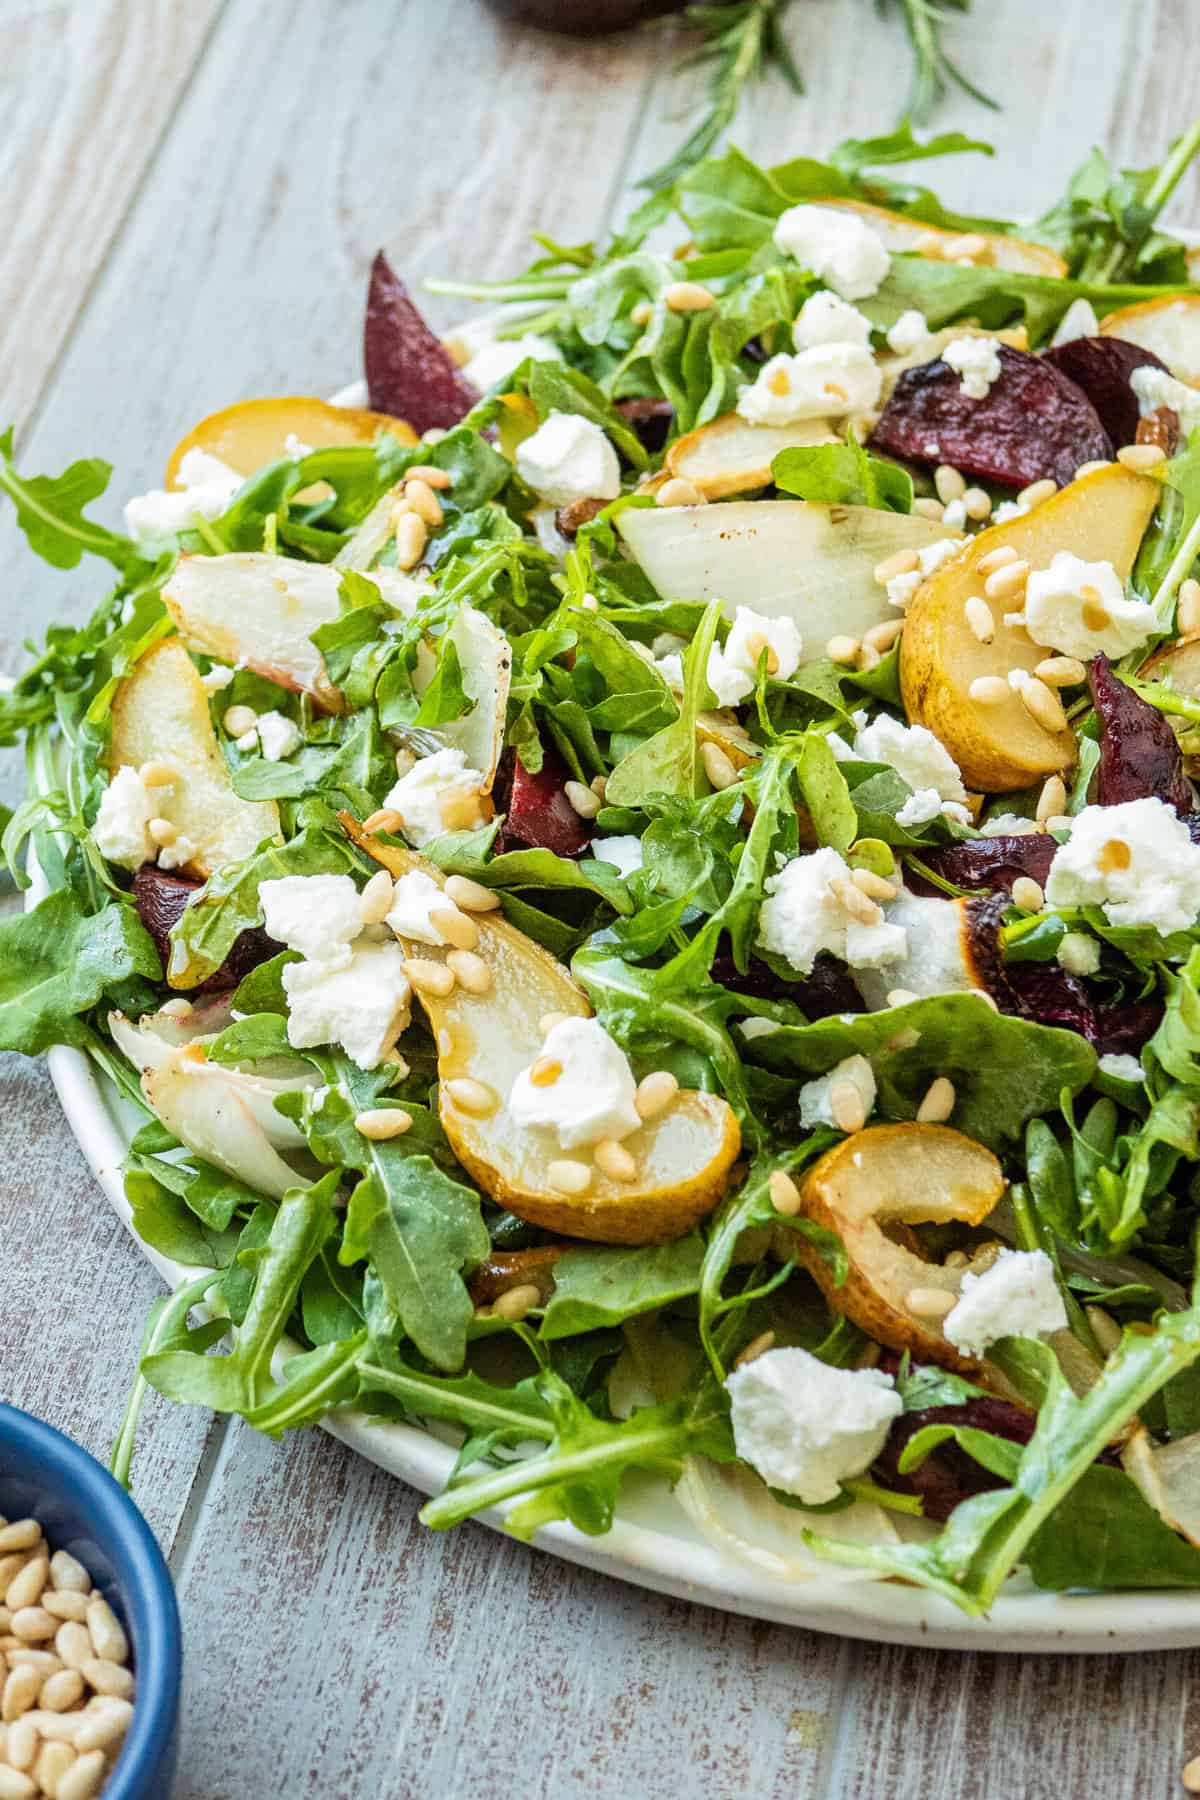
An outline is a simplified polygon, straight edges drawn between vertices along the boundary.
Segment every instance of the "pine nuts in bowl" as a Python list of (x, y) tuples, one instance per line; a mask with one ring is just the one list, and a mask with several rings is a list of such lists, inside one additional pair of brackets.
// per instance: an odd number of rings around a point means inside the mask
[(179, 1620), (170, 1576), (153, 1536), (128, 1495), (89, 1454), (54, 1429), (15, 1408), (0, 1404), (0, 1800), (166, 1800), (175, 1764), (181, 1658)]

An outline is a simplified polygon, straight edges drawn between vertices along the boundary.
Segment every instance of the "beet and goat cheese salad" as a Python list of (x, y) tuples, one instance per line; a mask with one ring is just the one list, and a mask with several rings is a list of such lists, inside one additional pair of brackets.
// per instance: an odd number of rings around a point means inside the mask
[[(369, 274), (363, 406), (297, 396), (243, 401), (196, 424), (117, 532), (92, 516), (110, 471), (88, 459), (53, 477), (23, 475), (0, 439), (0, 483), (32, 548), (60, 569), (111, 564), (112, 591), (59, 626), (0, 699), (0, 734), (25, 743), (28, 795), (6, 824), (4, 856), (32, 904), (0, 924), (0, 1042), (30, 1055), (61, 1044), (88, 1054), (136, 1111), (123, 1178), (136, 1232), (192, 1275), (147, 1323), (135, 1384), (281, 1432), (344, 1407), (457, 1432), (454, 1471), (422, 1516), (438, 1528), (496, 1506), (522, 1536), (553, 1520), (605, 1532), (630, 1474), (662, 1477), (705, 1536), (787, 1579), (903, 1578), (983, 1613), (1012, 1574), (1051, 1591), (1200, 1586), (1200, 796), (1200, 268), (1155, 219), (1200, 141), (1193, 131), (1157, 170), (1114, 173), (1095, 152), (1051, 211), (1030, 225), (958, 215), (897, 169), (977, 146), (956, 135), (921, 144), (907, 131), (762, 169), (734, 149), (691, 168), (602, 245), (555, 245), (508, 282), (429, 284), (489, 306), (482, 320), (440, 339), (382, 254)], [(136, 1399), (115, 1456), (130, 1474)]]

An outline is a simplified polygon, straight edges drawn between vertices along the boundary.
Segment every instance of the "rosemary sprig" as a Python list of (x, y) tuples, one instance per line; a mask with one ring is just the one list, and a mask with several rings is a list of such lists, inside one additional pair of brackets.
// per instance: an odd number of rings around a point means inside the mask
[[(974, 85), (946, 53), (941, 35), (948, 8), (963, 14), (969, 10), (971, 0), (898, 0), (913, 56), (912, 74), (903, 117), (918, 125), (927, 123), (935, 106), (951, 85), (956, 85), (984, 105), (995, 108), (998, 103)], [(876, 0), (879, 13), (886, 14), (894, 0)]]

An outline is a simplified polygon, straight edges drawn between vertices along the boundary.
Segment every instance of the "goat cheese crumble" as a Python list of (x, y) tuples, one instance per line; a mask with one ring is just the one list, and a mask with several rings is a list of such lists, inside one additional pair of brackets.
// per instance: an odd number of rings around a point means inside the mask
[(1050, 907), (1100, 906), (1112, 925), (1152, 926), (1164, 934), (1190, 928), (1200, 916), (1200, 845), (1193, 843), (1187, 827), (1170, 806), (1153, 796), (1109, 806), (1087, 806), (1075, 817), (1070, 837), (1057, 848), (1044, 889)]
[(705, 678), (720, 707), (736, 705), (754, 691), (757, 663), (765, 647), (768, 660), (768, 671), (773, 679), (788, 680), (799, 665), (802, 646), (801, 636), (793, 621), (785, 616), (769, 617), (744, 606), (738, 606), (724, 646), (714, 644), (709, 655)]
[(1139, 1057), (1130, 1054), (1106, 1053), (1100, 1057), (1098, 1066), (1101, 1073), (1118, 1080), (1140, 1083), (1145, 1081), (1145, 1071)]
[(1097, 974), (1101, 965), (1101, 951), (1098, 941), (1085, 932), (1065, 932), (1056, 950), (1056, 961), (1067, 973), (1082, 978)]
[(281, 761), (292, 755), (302, 744), (304, 738), (295, 723), (282, 713), (272, 710), (258, 716), (255, 728), (258, 745), (265, 760), (273, 762)]
[(930, 335), (927, 320), (919, 310), (910, 309), (902, 313), (886, 334), (888, 346), (896, 354), (902, 356), (910, 355), (926, 342)]
[(604, 1139), (622, 1139), (638, 1129), (642, 1122), (635, 1106), (636, 1083), (626, 1054), (595, 1018), (575, 1017), (558, 1021), (546, 1035), (538, 1060), (516, 1076), (509, 1099), (509, 1110), (518, 1127), (553, 1130), (562, 1149), (594, 1144)]
[(460, 749), (447, 747), (421, 759), (393, 785), (384, 801), (384, 807), (400, 814), (405, 837), (418, 848), (449, 830), (474, 829), (483, 822), (480, 794), (483, 778), (479, 771), (468, 767), (465, 755)]
[(320, 874), (311, 876), (286, 876), (261, 882), (258, 896), (263, 909), (265, 929), (271, 938), (328, 969), (346, 967), (351, 959), (353, 942), (363, 930), (361, 895), (349, 875)]
[(782, 351), (762, 365), (753, 383), (740, 387), (736, 411), (751, 424), (782, 426), (808, 419), (842, 417), (871, 411), (879, 401), (883, 377), (868, 348), (847, 342), (818, 343), (793, 355)]
[(1165, 371), (1150, 365), (1143, 365), (1132, 372), (1130, 383), (1138, 399), (1140, 417), (1148, 417), (1160, 408), (1169, 408), (1178, 415), (1182, 437), (1187, 438), (1200, 421), (1200, 391)]
[[(293, 1048), (304, 1049), (330, 1043), (339, 1043), (358, 1066), (366, 1071), (378, 1067), (409, 1022), (411, 990), (400, 945), (363, 941), (355, 945), (344, 962), (306, 961), (283, 966), (280, 977), (289, 1004), (288, 1038)], [(342, 877), (317, 877), (308, 879), (350, 880)]]
[(904, 929), (883, 919), (867, 924), (846, 904), (847, 884), (852, 885), (850, 869), (837, 850), (825, 847), (793, 858), (764, 884), (766, 896), (759, 913), (758, 942), (763, 949), (783, 959), (802, 976), (810, 973), (818, 953), (825, 950), (845, 960), (853, 968), (874, 968), (903, 957), (908, 946)]
[(1143, 645), (1157, 628), (1154, 610), (1148, 603), (1126, 599), (1123, 583), (1110, 562), (1087, 562), (1071, 552), (1057, 551), (1048, 568), (1031, 572), (1026, 583), (1025, 624), (1033, 642), (1085, 662), (1101, 652), (1114, 660)]
[(878, 235), (852, 211), (804, 202), (786, 209), (778, 218), (772, 235), (775, 246), (822, 280), (847, 302), (872, 296), (889, 273), (890, 258)]
[(913, 791), (896, 815), (897, 824), (913, 829), (939, 816), (951, 806), (956, 810), (949, 815), (965, 822), (966, 791), (957, 764), (933, 733), (921, 725), (907, 726), (884, 712), (856, 733), (853, 752), (859, 760), (889, 765)]
[(596, 859), (615, 866), (622, 878), (626, 878), (643, 867), (643, 852), (641, 839), (631, 834), (599, 838), (594, 839), (591, 846), (591, 854)]
[(865, 347), (869, 344), (872, 327), (866, 316), (832, 290), (822, 290), (807, 298), (793, 325), (793, 340), (796, 350), (804, 350), (827, 344), (854, 344)]
[(108, 862), (134, 872), (155, 858), (156, 847), (148, 829), (150, 819), (160, 814), (162, 801), (143, 784), (136, 769), (128, 765), (120, 767), (104, 791), (92, 835), (96, 848)]
[(432, 912), (456, 910), (440, 885), (423, 871), (410, 871), (397, 879), (393, 891), (392, 904), (384, 921), (398, 937), (406, 938), (434, 947), (443, 947), (449, 942), (431, 916)]
[(856, 1090), (862, 1102), (865, 1117), (869, 1118), (875, 1106), (877, 1087), (871, 1064), (866, 1057), (856, 1054), (844, 1059), (826, 1073), (802, 1084), (799, 1090), (800, 1122), (802, 1127), (809, 1128), (822, 1124), (840, 1128), (831, 1106), (831, 1095), (835, 1086), (847, 1083)]
[(225, 512), (234, 495), (243, 484), (244, 478), (219, 459), (198, 448), (192, 448), (181, 459), (174, 490), (153, 490), (129, 500), (124, 507), (125, 529), (140, 549), (150, 549), (190, 528), (197, 518), (213, 520)]
[(1084, 337), (1093, 337), (1099, 334), (1099, 321), (1092, 303), (1084, 298), (1076, 298), (1066, 309), (1051, 340), (1051, 347), (1057, 347)]
[(992, 384), (1001, 376), (1002, 366), (997, 343), (987, 336), (964, 336), (953, 340), (942, 349), (941, 357), (960, 377), (961, 391), (968, 397), (978, 400), (986, 399)]
[(614, 500), (620, 493), (620, 468), (616, 451), (603, 430), (592, 421), (579, 415), (552, 411), (538, 429), (516, 447), (515, 459), (518, 473), (544, 500), (557, 507), (588, 499)]
[(731, 1372), (726, 1381), (736, 1451), (770, 1485), (815, 1506), (836, 1499), (842, 1482), (864, 1472), (881, 1452), (892, 1422), (904, 1409), (891, 1376), (876, 1369), (852, 1370), (832, 1367), (801, 1348), (773, 1348)]
[(514, 339), (498, 339), (482, 344), (463, 367), (461, 372), (467, 381), (483, 394), (509, 377), (527, 359), (562, 362), (561, 350), (550, 340), (535, 334), (525, 334)]
[(1067, 1327), (1067, 1314), (1051, 1261), (1044, 1251), (1024, 1251), (1001, 1250), (995, 1262), (981, 1274), (969, 1272), (963, 1276), (960, 1298), (943, 1323), (944, 1336), (965, 1355), (980, 1358), (991, 1344), (1006, 1336), (1038, 1337)]
[(869, 1010), (876, 1011), (886, 1008), (890, 990), (902, 989), (921, 998), (954, 992), (979, 991), (982, 986), (970, 957), (964, 905), (955, 900), (933, 896), (919, 896), (904, 890), (884, 905), (888, 924), (902, 929), (906, 941), (902, 958), (880, 970), (857, 969), (855, 981)]

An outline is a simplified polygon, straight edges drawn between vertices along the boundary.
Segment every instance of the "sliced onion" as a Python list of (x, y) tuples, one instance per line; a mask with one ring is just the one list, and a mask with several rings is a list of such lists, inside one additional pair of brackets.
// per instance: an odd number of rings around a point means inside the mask
[(892, 1515), (872, 1502), (858, 1501), (839, 1512), (817, 1512), (788, 1507), (775, 1500), (762, 1480), (741, 1464), (719, 1465), (704, 1457), (689, 1457), (674, 1492), (689, 1519), (711, 1544), (781, 1581), (859, 1582), (886, 1579), (881, 1571), (838, 1564), (817, 1555), (804, 1544), (802, 1533), (807, 1529), (829, 1538), (866, 1545), (888, 1545), (900, 1541)]
[(1183, 1536), (1195, 1547), (1200, 1548), (1200, 1433), (1194, 1433), (1163, 1446), (1155, 1446), (1143, 1428), (1136, 1431), (1121, 1453), (1126, 1472), (1166, 1525)]

